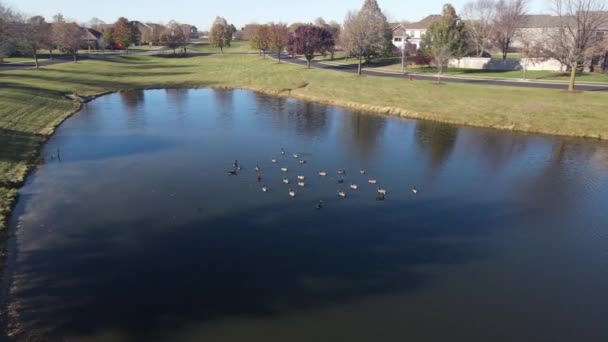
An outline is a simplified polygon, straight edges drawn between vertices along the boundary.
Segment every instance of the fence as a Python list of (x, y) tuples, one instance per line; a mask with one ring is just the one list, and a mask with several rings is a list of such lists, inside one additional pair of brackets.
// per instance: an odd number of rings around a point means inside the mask
[(528, 70), (562, 71), (566, 68), (558, 61), (554, 59), (534, 59), (530, 58), (512, 59), (498, 59), (474, 57), (466, 57), (458, 60), (454, 59), (449, 62), (449, 67), (455, 68), (485, 70), (508, 71), (524, 70), (524, 66)]

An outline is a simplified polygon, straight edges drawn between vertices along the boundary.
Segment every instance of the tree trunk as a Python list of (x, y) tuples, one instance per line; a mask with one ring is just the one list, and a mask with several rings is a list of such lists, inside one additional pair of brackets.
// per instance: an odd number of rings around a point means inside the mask
[(401, 65), (402, 73), (405, 73), (405, 44), (406, 43), (402, 42), (402, 47)]
[(331, 53), (331, 55), (330, 60), (333, 61), (334, 59), (335, 52), (332, 48)]
[(79, 50), (75, 49), (73, 51), (73, 59), (74, 63), (77, 63), (77, 55), (78, 51)]
[(220, 45), (221, 54), (223, 55), (223, 46)]
[(50, 60), (53, 60), (53, 55), (52, 51), (54, 50), (50, 49), (48, 50), (49, 52)]
[(310, 59), (307, 58), (307, 68), (310, 69), (311, 62)]
[(33, 55), (35, 63), (36, 70), (37, 69), (39, 69), (38, 55), (37, 54), (36, 49), (34, 49)]
[(263, 55), (263, 59), (267, 59), (266, 58), (265, 50), (261, 50)]
[(362, 56), (359, 56), (358, 61), (358, 75), (361, 76), (362, 74)]
[(126, 51), (126, 55), (130, 54), (129, 53), (129, 50), (127, 45), (125, 51)]
[(281, 61), (281, 54), (280, 49), (277, 55), (278, 55), (278, 62), (280, 65)]
[(568, 90), (569, 92), (573, 92), (575, 90), (575, 86), (576, 74), (578, 66), (578, 61), (576, 61), (571, 67), (569, 84), (568, 86)]

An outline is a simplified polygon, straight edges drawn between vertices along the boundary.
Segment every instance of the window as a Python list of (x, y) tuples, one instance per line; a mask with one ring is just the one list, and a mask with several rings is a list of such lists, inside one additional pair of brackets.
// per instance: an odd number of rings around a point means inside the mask
[(394, 40), (396, 42), (401, 42), (402, 40), (402, 38), (400, 37), (395, 37)]

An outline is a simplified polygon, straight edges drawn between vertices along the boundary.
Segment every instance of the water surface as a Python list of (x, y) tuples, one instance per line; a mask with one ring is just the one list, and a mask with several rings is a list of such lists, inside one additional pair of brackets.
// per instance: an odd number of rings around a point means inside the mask
[[(3, 294), (8, 330), (15, 339), (25, 340), (312, 341), (608, 341), (608, 145), (602, 142), (523, 135), (373, 115), (248, 92), (204, 89), (132, 91), (106, 96), (88, 104), (60, 127), (42, 152), (48, 162), (35, 171), (22, 189), (12, 222)], [(281, 166), (289, 167), (292, 183), (298, 173), (307, 176), (307, 185), (291, 200), (282, 181)], [(366, 184), (373, 177), (390, 192), (384, 202), (375, 201), (377, 186)], [(237, 177), (226, 175), (236, 158), (244, 168)], [(260, 165), (262, 181), (271, 191), (262, 193), (253, 168)], [(337, 184), (336, 169), (347, 169), (345, 184)], [(299, 153), (308, 163), (301, 167), (292, 154)], [(349, 193), (344, 201), (336, 196), (339, 188)], [(347, 190), (351, 181), (361, 186), (358, 191)], [(317, 177), (319, 169), (330, 172), (327, 178)], [(315, 210), (317, 201), (324, 200), (324, 209)]]

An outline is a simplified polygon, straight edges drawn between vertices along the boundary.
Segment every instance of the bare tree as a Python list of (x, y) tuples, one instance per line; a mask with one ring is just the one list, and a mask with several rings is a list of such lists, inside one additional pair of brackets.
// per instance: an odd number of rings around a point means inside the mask
[(184, 44), (185, 40), (184, 33), (182, 27), (178, 23), (174, 21), (170, 21), (165, 30), (161, 33), (160, 38), (163, 45), (172, 49), (174, 56), (176, 53), (176, 49)]
[(3, 62), (3, 58), (9, 54), (13, 48), (13, 33), (15, 26), (16, 16), (11, 10), (0, 3), (0, 63)]
[(603, 37), (598, 34), (598, 29), (608, 23), (608, 13), (605, 12), (606, 8), (606, 3), (602, 0), (553, 0), (553, 12), (559, 19), (558, 27), (549, 35), (549, 40), (548, 49), (551, 56), (566, 65), (570, 70), (570, 78), (568, 88), (569, 91), (574, 91), (577, 71), (587, 63), (603, 44)]
[(491, 40), (493, 23), (496, 11), (496, 4), (495, 0), (474, 0), (465, 4), (461, 14), (461, 16), (466, 23), (466, 33), (469, 44), (468, 45), (474, 48), (477, 56), (481, 57), (484, 51), (486, 51), (491, 48), (492, 44)]
[(493, 28), (492, 32), (492, 36), (495, 46), (501, 50), (503, 60), (506, 60), (509, 50), (518, 30), (521, 26), (526, 12), (526, 0), (497, 0), (494, 19), (492, 24)]
[(385, 16), (375, 0), (366, 0), (361, 10), (357, 12), (349, 12), (346, 18), (341, 40), (344, 48), (350, 55), (358, 59), (358, 75), (362, 74), (362, 59), (369, 60), (375, 57), (388, 54), (392, 48), (392, 32)]
[(36, 69), (39, 69), (38, 54), (38, 50), (47, 47), (51, 44), (52, 37), (51, 36), (51, 28), (50, 24), (46, 22), (44, 18), (40, 16), (36, 16), (26, 20), (20, 24), (19, 36), (18, 40), (22, 51), (32, 55), (34, 59)]
[(75, 63), (77, 62), (78, 50), (83, 41), (84, 35), (84, 30), (77, 24), (73, 22), (67, 22), (61, 14), (59, 14), (54, 16), (54, 21), (52, 25), (53, 34), (53, 40), (58, 46), (72, 55)]

